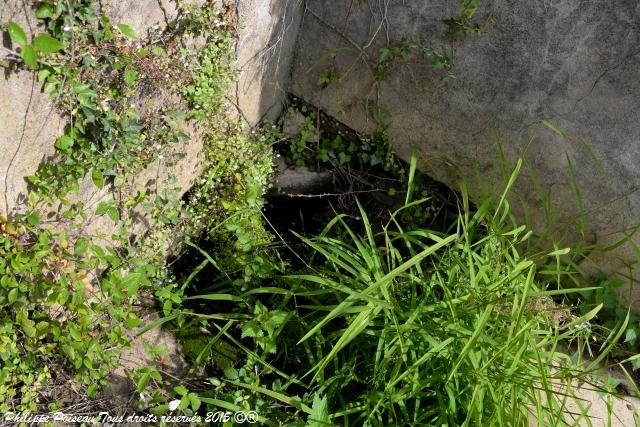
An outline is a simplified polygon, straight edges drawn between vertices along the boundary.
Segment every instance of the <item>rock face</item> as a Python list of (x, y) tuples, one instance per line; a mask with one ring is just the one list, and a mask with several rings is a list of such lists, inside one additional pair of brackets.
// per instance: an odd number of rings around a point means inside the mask
[(241, 73), (235, 87), (235, 94), (240, 112), (250, 125), (254, 126), (263, 119), (275, 119), (281, 111), (289, 86), (293, 50), (296, 42), (302, 15), (302, 0), (250, 0), (252, 1), (237, 1), (237, 11), (240, 24), (237, 53)]
[[(27, 71), (6, 71), (0, 83), (0, 151), (5, 154), (0, 158), (0, 184), (4, 197), (0, 206), (0, 214), (11, 214), (22, 209), (28, 190), (26, 176), (33, 175), (41, 163), (55, 154), (53, 142), (62, 133), (67, 122), (59, 113), (50, 97), (43, 93), (35, 74)], [(152, 27), (163, 28), (169, 19), (177, 15), (169, 2), (147, 2), (146, 6), (141, 2), (125, 1), (114, 3), (108, 13), (113, 22), (130, 24), (138, 35), (144, 35)], [(178, 178), (177, 186), (188, 189), (197, 172), (202, 142), (194, 132), (191, 139), (181, 149), (188, 155), (174, 167), (168, 168), (160, 163), (151, 164), (136, 180), (137, 189), (150, 188), (161, 180), (157, 178), (173, 174)], [(0, 27), (11, 21), (15, 21), (31, 34), (43, 31), (30, 4), (17, 0), (6, 0), (0, 10)], [(87, 177), (81, 184), (81, 189), (74, 198), (81, 201), (89, 208), (110, 197), (109, 189), (98, 190)], [(105, 218), (90, 215), (83, 227), (90, 234), (111, 234), (114, 224)], [(11, 47), (10, 40), (5, 32), (3, 39), (5, 47)], [(140, 220), (135, 231), (143, 231), (146, 225)], [(48, 212), (49, 217), (55, 216), (55, 212)]]
[[(291, 56), (299, 25), (301, 5), (299, 0), (283, 2), (251, 0), (239, 2), (235, 10), (239, 21), (237, 51), (240, 73), (239, 80), (228, 97), (239, 111), (229, 111), (230, 116), (240, 112), (252, 126), (268, 115), (271, 119), (279, 113), (288, 85)], [(66, 121), (56, 110), (48, 95), (43, 93), (34, 72), (6, 72), (0, 80), (0, 152), (0, 187), (3, 197), (0, 201), (0, 214), (14, 213), (22, 208), (28, 189), (25, 177), (34, 174), (41, 163), (55, 153), (53, 142), (63, 131)], [(129, 25), (139, 37), (162, 29), (179, 15), (174, 2), (166, 0), (131, 1), (109, 2), (107, 13), (113, 23), (123, 23)], [(195, 132), (191, 132), (191, 139), (178, 148), (188, 155), (171, 168), (157, 161), (136, 177), (135, 191), (145, 188), (153, 193), (163, 191), (158, 186), (164, 176), (175, 175), (177, 180), (173, 185), (183, 192), (189, 189), (199, 170), (202, 140)], [(20, 0), (5, 0), (0, 8), (0, 27), (4, 27), (7, 22), (14, 21), (33, 34), (42, 31), (32, 6)], [(97, 190), (90, 179), (85, 179), (76, 198), (90, 207), (109, 197), (109, 189)], [(89, 217), (85, 226), (90, 234), (99, 231), (106, 235), (111, 234), (113, 226), (106, 217)], [(142, 217), (135, 230), (142, 233), (147, 225)], [(7, 33), (3, 33), (3, 45), (8, 48), (12, 47)], [(159, 100), (145, 99), (142, 104), (157, 104)]]
[[(477, 16), (489, 18), (484, 34), (453, 43), (458, 70), (446, 86), (439, 83), (440, 74), (428, 61), (413, 55), (389, 62), (383, 79), (375, 80), (382, 48), (423, 36), (436, 46), (450, 46), (443, 36), (447, 28), (443, 20), (460, 15), (460, 2), (440, 0), (416, 1), (338, 2), (328, 9), (322, 2), (308, 2), (296, 48), (291, 93), (323, 109), (357, 131), (370, 132), (377, 127), (371, 115), (379, 105), (385, 117), (391, 140), (402, 157), (409, 158), (412, 146), (416, 146), (421, 169), (452, 186), (457, 186), (461, 175), (467, 176), (477, 191), (501, 187), (501, 176), (497, 171), (495, 134), (499, 136), (507, 161), (526, 158), (511, 204), (520, 220), (527, 219), (537, 234), (568, 245), (584, 236), (603, 248), (618, 240), (640, 223), (640, 4), (636, 0), (511, 2), (504, 0), (483, 2)], [(637, 261), (632, 245), (626, 244), (611, 251), (593, 250), (585, 266), (623, 275), (639, 274), (640, 269), (629, 266)], [(331, 71), (340, 82), (318, 85), (318, 78)], [(566, 133), (565, 137), (541, 124), (544, 119)], [(624, 296), (640, 309), (640, 294)]]

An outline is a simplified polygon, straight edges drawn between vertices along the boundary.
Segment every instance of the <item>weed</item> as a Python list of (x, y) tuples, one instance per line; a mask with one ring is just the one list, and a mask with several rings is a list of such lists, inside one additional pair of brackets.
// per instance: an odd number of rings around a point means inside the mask
[(447, 27), (445, 37), (451, 41), (460, 41), (465, 39), (470, 34), (481, 34), (484, 30), (486, 26), (491, 20), (491, 15), (486, 16), (482, 23), (472, 23), (473, 18), (476, 16), (480, 4), (480, 0), (463, 0), (462, 3), (463, 9), (461, 14), (457, 17), (447, 19), (443, 21)]
[[(137, 325), (139, 321), (132, 307), (132, 298), (140, 286), (149, 283), (147, 277), (153, 274), (148, 265), (135, 266), (142, 260), (131, 259), (124, 264), (116, 252), (90, 243), (87, 239), (79, 239), (72, 243), (67, 235), (37, 228), (38, 220), (34, 218), (24, 222), (3, 222), (0, 227), (0, 260), (2, 323), (0, 354), (3, 364), (0, 374), (0, 394), (4, 402), (0, 407), (2, 411), (21, 411), (34, 412), (38, 407), (36, 397), (42, 398), (40, 390), (44, 385), (60, 383), (70, 368), (77, 373), (71, 378), (76, 388), (84, 389), (89, 396), (94, 395), (99, 386), (106, 384), (106, 377), (115, 365), (118, 350), (129, 343), (126, 330)], [(92, 278), (92, 270), (112, 268), (100, 282), (100, 290)], [(54, 399), (45, 397), (51, 411), (58, 407)]]
[(393, 64), (403, 60), (410, 54), (411, 44), (405, 39), (400, 40), (380, 49), (378, 63), (375, 68), (374, 79), (376, 81), (380, 81), (384, 80), (388, 77), (391, 68)]
[(336, 83), (340, 81), (340, 76), (336, 70), (335, 65), (329, 64), (320, 74), (316, 83), (319, 86), (323, 88), (327, 87), (330, 83)]
[[(352, 165), (356, 170), (380, 167), (385, 171), (400, 176), (402, 172), (402, 168), (393, 154), (388, 135), (385, 130), (389, 116), (389, 111), (381, 107), (375, 108), (371, 106), (373, 119), (380, 129), (370, 136), (352, 135), (341, 132), (322, 131), (315, 128), (313, 115), (319, 115), (319, 120), (323, 122), (331, 120), (328, 116), (303, 104), (299, 105), (290, 106), (285, 115), (303, 114), (304, 119), (298, 124), (295, 135), (287, 139), (284, 143), (287, 147), (287, 154), (291, 162), (299, 166), (310, 165), (320, 165), (327, 166), (334, 165), (343, 166)], [(318, 142), (314, 144), (308, 144), (312, 138), (319, 138)], [(277, 140), (286, 138), (282, 137)]]
[[(316, 238), (298, 237), (313, 251), (305, 260), (302, 270), (251, 282), (247, 291), (240, 293), (224, 281), (209, 287), (209, 293), (193, 295), (197, 299), (227, 302), (227, 314), (207, 315), (213, 336), (207, 345), (211, 347), (223, 340), (235, 345), (246, 357), (239, 367), (222, 369), (210, 380), (212, 388), (199, 394), (202, 402), (242, 402), (242, 407), (259, 409), (268, 424), (284, 423), (305, 417), (309, 423), (324, 421), (335, 425), (527, 425), (532, 415), (542, 423), (561, 423), (567, 403), (577, 398), (570, 389), (566, 394), (556, 394), (553, 387), (581, 380), (602, 391), (604, 386), (589, 378), (598, 362), (604, 359), (621, 335), (612, 333), (597, 360), (584, 369), (579, 354), (591, 338), (591, 329), (587, 326), (602, 306), (589, 310), (581, 316), (561, 316), (549, 297), (573, 292), (545, 289), (549, 278), (569, 271), (537, 271), (536, 263), (546, 257), (556, 258), (568, 252), (567, 248), (530, 258), (517, 251), (532, 233), (511, 223), (507, 197), (522, 163), (518, 164), (499, 200), (488, 199), (472, 212), (464, 188), (456, 227), (450, 235), (422, 228), (405, 227), (400, 221), (402, 211), (425, 202), (411, 199), (411, 188), (404, 207), (392, 214), (380, 233), (374, 232), (366, 212), (360, 207), (359, 224), (349, 225), (344, 214), (336, 216)], [(576, 357), (560, 351), (561, 343), (577, 345)], [(209, 253), (206, 260), (216, 263)], [(190, 316), (203, 317), (193, 311)]]
[[(113, 25), (93, 1), (40, 2), (37, 14), (49, 33), (36, 36), (30, 44), (24, 31), (15, 23), (9, 23), (11, 38), (24, 55), (11, 55), (10, 60), (36, 70), (45, 92), (50, 94), (69, 123), (64, 133), (55, 142), (56, 156), (47, 162), (29, 179), (32, 184), (27, 212), (0, 220), (0, 306), (2, 310), (0, 391), (2, 411), (32, 412), (57, 409), (66, 402), (46, 393), (48, 389), (72, 385), (73, 389), (92, 397), (104, 385), (121, 349), (130, 343), (130, 330), (140, 325), (135, 306), (143, 294), (155, 293), (168, 314), (182, 301), (182, 293), (165, 270), (159, 268), (176, 236), (197, 235), (209, 226), (234, 266), (246, 268), (246, 276), (263, 274), (258, 266), (247, 261), (255, 244), (269, 238), (261, 223), (259, 213), (271, 168), (270, 151), (264, 139), (245, 136), (240, 123), (225, 120), (224, 93), (230, 82), (234, 80), (232, 39), (233, 25), (224, 19), (225, 12), (205, 6), (202, 10), (192, 8), (163, 33), (139, 41), (131, 28), (123, 24)], [(188, 203), (182, 201), (169, 176), (162, 193), (155, 195), (143, 190), (135, 193), (130, 190), (131, 178), (153, 161), (161, 160), (170, 165), (182, 156), (171, 149), (189, 139), (184, 130), (197, 121), (205, 130), (205, 168)], [(124, 195), (121, 199), (102, 200), (94, 213), (107, 216), (118, 226), (112, 240), (117, 248), (100, 246), (81, 231), (80, 224), (88, 216), (82, 203), (71, 203), (67, 197), (88, 174), (97, 188), (109, 187)], [(165, 379), (152, 364), (131, 373), (138, 389), (155, 405), (166, 396), (186, 396), (193, 410), (198, 409), (194, 396), (181, 388), (171, 391)], [(130, 235), (131, 218), (126, 213), (135, 206), (145, 208), (156, 225), (147, 234), (134, 240)], [(61, 204), (60, 215), (69, 225), (70, 232), (42, 226), (38, 212), (42, 204)], [(169, 95), (162, 109), (148, 109), (143, 115), (140, 99), (150, 93)], [(198, 35), (206, 40), (206, 47), (197, 53), (179, 45), (175, 40)], [(172, 91), (167, 81), (179, 82)], [(174, 101), (176, 92), (184, 99)]]

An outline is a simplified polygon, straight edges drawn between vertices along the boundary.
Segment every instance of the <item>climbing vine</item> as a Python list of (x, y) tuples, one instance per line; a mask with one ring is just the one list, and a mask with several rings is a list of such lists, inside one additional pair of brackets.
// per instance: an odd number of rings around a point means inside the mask
[[(1, 309), (0, 348), (0, 411), (33, 412), (43, 408), (54, 411), (66, 402), (45, 391), (70, 386), (93, 397), (105, 384), (121, 350), (131, 343), (134, 328), (141, 326), (139, 305), (143, 295), (155, 294), (167, 315), (174, 312), (172, 306), (180, 303), (182, 293), (162, 266), (178, 236), (197, 236), (202, 232), (210, 234), (240, 267), (248, 265), (253, 249), (270, 239), (258, 218), (271, 169), (270, 146), (261, 135), (247, 136), (239, 119), (229, 119), (225, 93), (235, 78), (233, 46), (235, 26), (229, 4), (218, 10), (207, 3), (201, 7), (185, 5), (177, 20), (163, 29), (154, 26), (146, 36), (137, 34), (127, 24), (111, 22), (96, 2), (89, 0), (61, 1), (49, 0), (37, 2), (36, 16), (47, 30), (30, 38), (16, 21), (6, 25), (12, 44), (3, 64), (9, 71), (32, 70), (67, 123), (64, 132), (53, 142), (56, 154), (28, 178), (31, 186), (25, 211), (0, 219), (0, 305)], [(204, 139), (203, 173), (185, 200), (172, 175), (159, 184), (159, 191), (134, 185), (134, 177), (155, 164), (170, 168), (184, 157), (184, 144), (196, 136)], [(153, 366), (161, 351), (150, 348), (150, 365), (130, 373), (140, 393), (153, 393), (155, 400), (144, 400), (149, 404), (160, 404), (167, 396), (180, 395), (181, 389), (163, 388), (162, 377)], [(104, 245), (85, 232), (82, 225), (90, 215), (105, 216), (113, 223), (115, 231)], [(75, 195), (89, 184), (109, 194), (93, 207), (85, 206)], [(145, 235), (131, 236), (136, 215), (146, 215), (153, 225)], [(41, 213), (58, 206), (57, 226), (41, 221)]]

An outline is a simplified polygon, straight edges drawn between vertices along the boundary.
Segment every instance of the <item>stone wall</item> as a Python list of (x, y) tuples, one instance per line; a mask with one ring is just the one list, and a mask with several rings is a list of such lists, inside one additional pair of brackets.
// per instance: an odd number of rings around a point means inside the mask
[(289, 85), (293, 54), (301, 21), (303, 0), (269, 0), (265, 1), (255, 0), (247, 1), (239, 0), (238, 5), (238, 16), (240, 27), (237, 49), (238, 61), (241, 72), (235, 88), (235, 94), (241, 114), (252, 127), (264, 119), (275, 119), (279, 114), (285, 101)]
[[(370, 132), (377, 128), (371, 116), (376, 104), (391, 112), (388, 129), (392, 142), (402, 157), (409, 158), (412, 146), (416, 146), (421, 169), (452, 186), (457, 186), (461, 174), (469, 177), (476, 190), (500, 187), (495, 171), (497, 153), (495, 138), (498, 134), (507, 159), (512, 163), (520, 156), (527, 158), (511, 202), (521, 221), (527, 219), (538, 235), (546, 235), (562, 244), (574, 244), (583, 237), (606, 247), (640, 222), (640, 4), (637, 0), (483, 1), (477, 19), (489, 18), (485, 33), (451, 44), (444, 39), (445, 20), (460, 14), (460, 2), (444, 0), (333, 1), (331, 8), (318, 1), (308, 1), (296, 49), (291, 91), (359, 131)], [(439, 83), (440, 73), (428, 62), (413, 55), (394, 62), (384, 80), (374, 81), (381, 48), (402, 40), (415, 40), (421, 35), (435, 46), (452, 46), (459, 69), (446, 86)], [(595, 249), (584, 266), (625, 275), (639, 270), (627, 267), (637, 259), (631, 244), (605, 253)], [(341, 81), (325, 86), (316, 84), (320, 74), (331, 65)], [(544, 119), (568, 134), (566, 138), (541, 124)], [(638, 307), (638, 296), (626, 296)], [(576, 183), (582, 200), (577, 202)]]
[[(236, 13), (239, 22), (237, 52), (240, 73), (238, 82), (228, 95), (230, 105), (229, 117), (242, 114), (252, 127), (265, 116), (273, 117), (278, 114), (285, 98), (293, 49), (299, 24), (301, 5), (299, 0), (277, 1), (246, 0), (237, 2)], [(43, 93), (34, 73), (28, 71), (5, 72), (0, 81), (0, 191), (3, 195), (0, 205), (0, 215), (10, 215), (22, 209), (28, 192), (26, 177), (35, 173), (41, 163), (55, 154), (54, 141), (63, 131), (66, 121), (59, 113), (50, 97)], [(202, 141), (197, 131), (191, 128), (190, 139), (176, 149), (186, 153), (186, 157), (170, 168), (159, 160), (148, 166), (135, 180), (133, 191), (145, 189), (152, 194), (163, 191), (163, 178), (173, 175), (178, 179), (171, 185), (187, 192), (200, 169)], [(148, 32), (160, 31), (179, 15), (174, 2), (167, 0), (151, 0), (141, 1), (126, 0), (109, 2), (107, 13), (113, 23), (123, 23), (132, 27), (138, 37), (145, 37)], [(0, 27), (13, 20), (23, 27), (29, 36), (43, 30), (35, 17), (34, 2), (19, 0), (2, 0), (0, 11)], [(86, 205), (88, 214), (93, 212), (98, 203), (111, 197), (109, 188), (98, 190), (88, 177), (81, 183), (79, 193), (73, 197)], [(89, 234), (109, 236), (114, 230), (114, 225), (108, 218), (89, 215), (82, 228)], [(151, 99), (141, 99), (141, 111), (145, 110), (144, 105), (163, 103), (167, 94), (153, 94)], [(138, 211), (134, 232), (143, 232), (149, 225)], [(7, 33), (3, 32), (3, 45), (11, 49), (11, 43)], [(50, 220), (55, 218), (55, 208), (45, 214)]]

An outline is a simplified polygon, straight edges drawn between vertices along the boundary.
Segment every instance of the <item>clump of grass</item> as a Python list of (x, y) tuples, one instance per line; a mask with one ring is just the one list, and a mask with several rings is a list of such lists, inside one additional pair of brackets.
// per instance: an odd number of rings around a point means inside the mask
[[(324, 301), (313, 306), (298, 307), (297, 314), (313, 327), (298, 341), (311, 355), (308, 376), (329, 399), (333, 420), (342, 419), (345, 425), (425, 424), (430, 425), (525, 425), (532, 415), (543, 422), (560, 418), (569, 396), (558, 397), (551, 385), (586, 376), (557, 345), (564, 340), (585, 340), (589, 332), (579, 327), (595, 315), (597, 309), (569, 322), (562, 322), (554, 312), (554, 304), (542, 303), (549, 294), (536, 280), (536, 267), (533, 261), (519, 253), (517, 247), (529, 237), (524, 227), (505, 229), (504, 219), (508, 217), (508, 207), (503, 195), (495, 212), (489, 212), (485, 204), (473, 215), (466, 208), (461, 212), (456, 232), (447, 236), (428, 230), (403, 230), (394, 215), (379, 236), (373, 234), (365, 212), (361, 210), (363, 236), (359, 235), (338, 216), (321, 236), (314, 239), (302, 238), (326, 263), (317, 273), (289, 277), (303, 282), (305, 291), (322, 289), (326, 292)], [(341, 227), (349, 238), (341, 240), (329, 237), (332, 227)], [(318, 311), (330, 312), (320, 317)]]
[[(203, 401), (214, 399), (241, 401), (249, 407), (260, 407), (265, 420), (282, 422), (305, 418), (311, 425), (527, 425), (532, 418), (543, 424), (563, 425), (570, 422), (565, 415), (568, 402), (573, 399), (576, 381), (603, 390), (590, 376), (620, 337), (619, 331), (612, 333), (595, 361), (585, 367), (579, 354), (592, 335), (587, 323), (599, 312), (600, 305), (579, 317), (568, 315), (567, 309), (558, 310), (550, 297), (572, 292), (568, 290), (546, 290), (545, 275), (571, 274), (559, 267), (538, 273), (535, 261), (518, 251), (532, 233), (512, 223), (507, 197), (519, 171), (520, 161), (499, 198), (487, 201), (472, 212), (464, 190), (455, 231), (448, 234), (420, 228), (405, 229), (399, 219), (403, 210), (421, 205), (425, 200), (412, 201), (410, 188), (404, 208), (393, 213), (381, 232), (375, 233), (361, 205), (359, 223), (348, 222), (344, 215), (337, 215), (316, 238), (299, 237), (312, 251), (302, 270), (272, 278), (270, 282), (255, 283), (252, 289), (240, 294), (226, 284), (211, 287), (213, 293), (192, 298), (231, 302), (241, 314), (235, 316), (241, 334), (233, 333), (231, 316), (225, 315), (226, 325), (212, 324), (216, 333), (209, 346), (222, 339), (235, 343), (246, 355), (246, 363), (236, 369), (226, 368)], [(545, 255), (559, 260), (569, 249), (558, 249)], [(562, 351), (568, 348), (579, 349), (574, 356)], [(586, 412), (571, 416), (586, 417)]]

